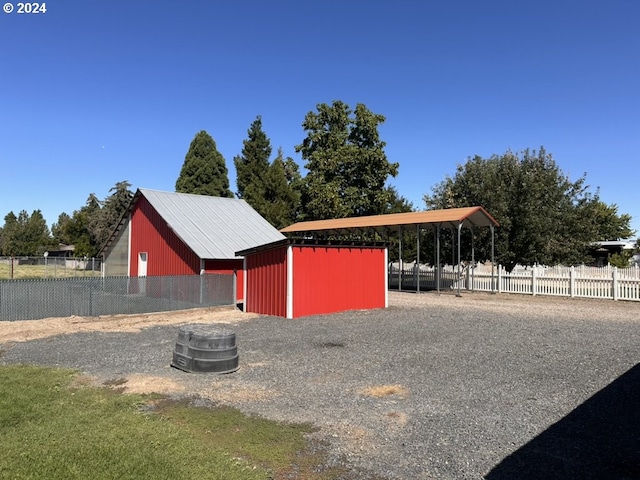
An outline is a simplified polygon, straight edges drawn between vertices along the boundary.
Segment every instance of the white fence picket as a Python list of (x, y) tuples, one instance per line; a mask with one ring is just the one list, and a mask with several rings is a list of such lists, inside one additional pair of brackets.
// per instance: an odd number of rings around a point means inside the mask
[[(440, 280), (441, 289), (457, 289), (460, 281), (460, 288), (466, 290), (505, 293), (575, 297), (619, 300), (640, 301), (640, 270), (638, 266), (621, 269), (614, 267), (565, 267), (561, 266), (551, 267), (516, 267), (509, 273), (502, 266), (497, 266), (492, 278), (491, 267), (484, 266), (463, 269), (462, 277), (458, 278), (457, 267), (445, 266), (442, 270)], [(437, 273), (433, 267), (411, 265), (403, 269), (402, 278), (403, 288), (416, 288), (419, 276), (421, 289), (436, 288)], [(397, 266), (391, 265), (389, 271), (390, 286), (397, 285), (399, 270)]]

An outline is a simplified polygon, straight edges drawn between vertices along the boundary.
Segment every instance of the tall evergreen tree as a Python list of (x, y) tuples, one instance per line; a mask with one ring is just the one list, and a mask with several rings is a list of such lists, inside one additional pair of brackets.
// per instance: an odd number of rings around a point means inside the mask
[(103, 245), (101, 241), (106, 235), (101, 233), (105, 228), (102, 223), (103, 211), (103, 202), (92, 192), (88, 197), (84, 206), (78, 212), (74, 211), (73, 220), (73, 231), (75, 236), (74, 245), (76, 254), (80, 256), (85, 255), (91, 257), (96, 256)]
[(130, 189), (131, 185), (128, 181), (119, 181), (109, 190), (110, 194), (102, 203), (102, 208), (96, 210), (94, 199), (90, 196), (88, 202), (87, 209), (83, 213), (87, 215), (89, 222), (89, 226), (95, 245), (98, 250), (103, 247), (115, 229), (122, 216), (126, 211), (133, 197), (133, 193)]
[(300, 203), (300, 183), (301, 179), (298, 167), (294, 160), (289, 157), (285, 159), (281, 147), (276, 157), (263, 176), (264, 180), (264, 204), (265, 208), (264, 213), (260, 212), (273, 226), (279, 229), (289, 225), (295, 222), (297, 216)]
[(18, 218), (12, 210), (4, 218), (4, 225), (2, 231), (2, 238), (1, 242), (2, 249), (1, 254), (7, 256), (13, 256), (23, 254), (20, 251), (19, 239), (21, 235), (21, 227), (18, 221)]
[(100, 249), (101, 245), (99, 245), (100, 239), (106, 236), (109, 227), (104, 225), (104, 221), (101, 202), (93, 192), (88, 197), (84, 206), (73, 212), (72, 217), (65, 213), (60, 214), (57, 222), (52, 227), (52, 232), (54, 240), (58, 243), (74, 246), (74, 255), (80, 257), (84, 256), (91, 257), (95, 257)]
[(69, 226), (72, 221), (72, 219), (66, 212), (62, 212), (58, 217), (57, 222), (52, 224), (51, 231), (54, 241), (59, 244), (69, 245), (73, 245), (73, 241), (69, 233)]
[(234, 158), (237, 175), (237, 196), (246, 201), (259, 213), (276, 228), (282, 228), (290, 224), (297, 217), (300, 201), (300, 178), (299, 168), (295, 161), (289, 157), (285, 159), (282, 149), (278, 149), (278, 155), (270, 165), (269, 158), (272, 151), (270, 141), (262, 128), (262, 120), (259, 115), (250, 126), (247, 139), (243, 141), (242, 153)]
[(30, 216), (27, 211), (23, 210), (16, 216), (13, 212), (9, 212), (5, 217), (5, 222), (2, 232), (2, 254), (13, 256), (20, 255), (31, 256), (40, 255), (49, 249), (52, 245), (52, 240), (49, 229), (43, 216), (40, 210), (34, 210)]
[(176, 182), (176, 192), (225, 197), (234, 197), (229, 188), (228, 172), (224, 157), (217, 149), (214, 139), (204, 130), (197, 133), (191, 144), (187, 153), (179, 176)]
[(79, 210), (74, 210), (72, 217), (65, 213), (60, 214), (57, 222), (52, 225), (52, 233), (55, 243), (74, 246), (74, 255), (79, 257), (84, 256), (94, 257), (97, 252), (97, 247), (93, 241), (88, 227), (89, 223), (86, 212), (86, 207), (83, 207)]
[(40, 210), (34, 210), (27, 220), (24, 227), (23, 238), (26, 248), (26, 255), (40, 255), (53, 246), (53, 240), (46, 222)]
[(264, 194), (265, 192), (265, 175), (269, 167), (269, 160), (272, 150), (270, 142), (262, 128), (262, 120), (259, 115), (251, 125), (248, 131), (248, 138), (243, 141), (243, 147), (241, 155), (235, 157), (234, 160), (237, 176), (236, 181), (238, 198), (244, 199), (255, 209), (262, 214), (266, 209)]
[(305, 166), (309, 171), (305, 179), (302, 192), (303, 217), (307, 220), (312, 220), (378, 214), (383, 213), (391, 200), (390, 191), (384, 187), (388, 178), (397, 176), (399, 164), (389, 162), (384, 151), (385, 143), (380, 138), (377, 127), (386, 120), (384, 116), (372, 113), (364, 104), (357, 104), (354, 112), (342, 101), (334, 101), (332, 105), (322, 104), (317, 105), (317, 112), (308, 112), (302, 125), (308, 136), (296, 148), (306, 162)]

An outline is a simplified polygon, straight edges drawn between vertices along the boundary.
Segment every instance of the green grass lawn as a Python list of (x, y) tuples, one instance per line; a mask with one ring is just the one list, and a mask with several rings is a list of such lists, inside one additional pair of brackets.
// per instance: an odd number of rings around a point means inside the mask
[(75, 371), (27, 366), (0, 366), (0, 479), (157, 479), (225, 479), (275, 479), (294, 478), (316, 480), (343, 478), (359, 478), (341, 469), (323, 468), (325, 450), (309, 444), (304, 435), (312, 431), (312, 426), (283, 424), (245, 415), (234, 409), (193, 407), (188, 400), (174, 401), (155, 395), (146, 396), (123, 394), (111, 388), (88, 386)]
[[(25, 265), (18, 265), (17, 259), (13, 266), (13, 279), (29, 279), (52, 278), (85, 277), (97, 277), (101, 276), (101, 272), (97, 271), (74, 269), (56, 265)], [(11, 264), (3, 262), (0, 265), (0, 280), (5, 279), (11, 279)]]

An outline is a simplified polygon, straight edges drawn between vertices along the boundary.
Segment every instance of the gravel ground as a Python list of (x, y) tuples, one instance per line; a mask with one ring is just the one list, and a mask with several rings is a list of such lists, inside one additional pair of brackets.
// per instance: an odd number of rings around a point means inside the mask
[(2, 364), (29, 363), (77, 368), (101, 382), (125, 378), (132, 391), (155, 390), (177, 395), (195, 394), (277, 420), (310, 422), (321, 428), (314, 436), (331, 442), (332, 462), (344, 462), (388, 479), (539, 479), (640, 478), (640, 303), (479, 294), (450, 295), (430, 293), (417, 294), (390, 292), (390, 309), (359, 311), (291, 320), (271, 317), (243, 318), (231, 311), (225, 328), (236, 332), (240, 356), (240, 370), (228, 375), (186, 373), (169, 366), (178, 331), (178, 325), (153, 325), (136, 332), (89, 331), (18, 342), (4, 341), (0, 346)]

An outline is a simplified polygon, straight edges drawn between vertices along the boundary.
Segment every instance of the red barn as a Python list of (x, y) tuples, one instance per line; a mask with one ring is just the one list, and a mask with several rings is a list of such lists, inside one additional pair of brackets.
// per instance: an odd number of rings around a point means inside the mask
[(293, 318), (310, 315), (332, 313), (346, 310), (384, 308), (388, 306), (387, 280), (387, 266), (388, 252), (386, 246), (380, 244), (334, 245), (327, 243), (305, 243), (301, 240), (285, 239), (235, 253), (245, 258), (245, 311), (249, 312)]
[(234, 252), (283, 239), (284, 236), (243, 200), (228, 198), (166, 192), (144, 189), (137, 189), (127, 212), (103, 249), (105, 276), (149, 276), (194, 275), (205, 273), (238, 273), (237, 298), (244, 299), (243, 259)]

